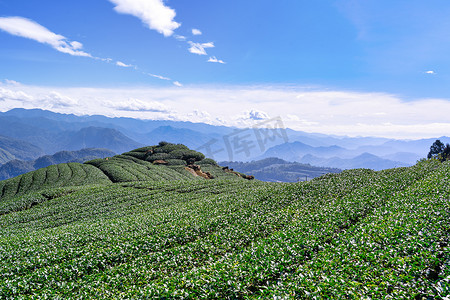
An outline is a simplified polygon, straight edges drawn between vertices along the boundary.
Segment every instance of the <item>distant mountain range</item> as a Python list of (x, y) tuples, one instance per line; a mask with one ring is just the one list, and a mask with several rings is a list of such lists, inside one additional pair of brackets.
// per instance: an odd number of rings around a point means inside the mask
[(249, 161), (273, 157), (277, 157), (287, 161), (315, 164), (326, 167), (349, 168), (367, 168), (380, 169), (414, 164), (417, 160), (426, 156), (432, 143), (438, 138), (445, 143), (450, 142), (450, 138), (444, 137), (416, 140), (399, 140), (369, 137), (348, 137), (302, 132), (289, 129), (263, 129), (256, 126), (246, 129), (187, 122), (148, 120), (143, 120), (128, 118), (111, 118), (103, 116), (80, 116), (63, 114), (37, 109), (27, 110), (18, 108), (5, 112), (0, 112), (0, 164), (16, 159), (23, 160), (32, 160), (46, 154), (50, 155), (63, 150), (78, 150), (89, 147), (96, 148), (107, 148), (117, 153), (121, 153), (139, 147), (164, 141), (183, 144), (204, 154), (209, 157), (219, 161)]
[(306, 181), (323, 175), (329, 173), (338, 173), (342, 170), (335, 168), (317, 167), (306, 164), (294, 162), (290, 162), (277, 158), (267, 158), (262, 160), (247, 162), (229, 162), (227, 161), (219, 162), (219, 165), (227, 166), (235, 171), (252, 175), (258, 180), (272, 182), (289, 182)]
[(52, 165), (63, 163), (74, 162), (82, 163), (86, 161), (98, 158), (104, 158), (116, 155), (113, 151), (106, 149), (101, 149), (92, 148), (88, 149), (84, 149), (76, 151), (64, 151), (58, 152), (53, 155), (46, 155), (34, 160), (25, 161), (23, 160), (12, 160), (0, 166), (0, 180), (8, 179), (29, 172)]
[[(381, 144), (375, 145), (357, 145), (354, 140), (351, 143), (354, 148), (346, 148), (335, 145), (314, 147), (297, 141), (281, 144), (270, 148), (262, 155), (258, 158), (277, 157), (289, 161), (294, 161), (318, 166), (331, 167), (343, 169), (364, 168), (368, 168), (378, 170), (397, 167), (410, 166), (414, 164), (420, 159), (426, 157), (430, 146), (437, 139), (423, 139), (410, 141), (396, 140), (388, 140)], [(440, 137), (439, 139), (444, 142), (450, 142), (450, 138), (446, 137)], [(325, 139), (319, 138), (323, 141)]]
[(36, 158), (44, 154), (42, 149), (26, 141), (12, 138), (6, 136), (0, 135), (0, 164), (5, 163), (11, 160), (15, 159), (28, 160)]
[(303, 156), (300, 162), (317, 166), (326, 166), (343, 169), (348, 169), (367, 168), (375, 170), (379, 170), (392, 168), (399, 167), (405, 167), (410, 165), (402, 162), (384, 159), (369, 153), (364, 153), (353, 158), (346, 159), (337, 157), (326, 158), (322, 158), (311, 155), (310, 154)]

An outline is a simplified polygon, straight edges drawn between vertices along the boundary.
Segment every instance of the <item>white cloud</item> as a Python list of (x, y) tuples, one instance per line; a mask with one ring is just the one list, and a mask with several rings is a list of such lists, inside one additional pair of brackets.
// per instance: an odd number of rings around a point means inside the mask
[(120, 61), (117, 61), (116, 64), (118, 66), (127, 68), (131, 67), (135, 67), (134, 66), (130, 64), (126, 64)]
[(0, 87), (0, 101), (12, 100), (25, 101), (30, 101), (34, 100), (34, 97), (22, 91), (16, 91)]
[(60, 52), (76, 56), (92, 57), (90, 54), (80, 50), (83, 46), (82, 44), (76, 41), (69, 41), (66, 37), (54, 33), (34, 21), (20, 17), (0, 17), (0, 29), (10, 34), (34, 40), (40, 43), (47, 44)]
[(154, 101), (144, 101), (137, 99), (132, 98), (125, 101), (117, 102), (116, 103), (112, 102), (106, 102), (106, 105), (112, 108), (123, 111), (148, 112), (162, 112), (166, 113), (170, 111), (166, 106), (158, 102)]
[(173, 120), (184, 121), (194, 122), (199, 123), (197, 122), (212, 123), (213, 121), (212, 116), (206, 111), (196, 109), (191, 112), (186, 114), (182, 114), (178, 113), (179, 114), (173, 114)]
[(239, 119), (247, 121), (247, 120), (258, 121), (266, 120), (270, 118), (268, 114), (265, 112), (254, 109), (249, 110), (251, 111), (245, 111), (243, 115), (239, 117)]
[(203, 43), (200, 45), (204, 48), (214, 48), (215, 46), (213, 42), (209, 42), (207, 43)]
[(253, 120), (265, 120), (270, 118), (269, 116), (266, 112), (255, 110), (251, 110), (248, 114), (249, 118)]
[(209, 62), (224, 64), (226, 63), (222, 60), (217, 59), (215, 56), (213, 56), (209, 58), (208, 61)]
[(151, 29), (155, 30), (165, 36), (171, 36), (175, 30), (181, 25), (174, 21), (176, 14), (175, 10), (165, 5), (162, 0), (108, 0), (117, 6), (113, 8), (119, 13), (132, 15), (138, 18)]
[(198, 118), (205, 119), (209, 118), (212, 116), (206, 111), (204, 111), (196, 109), (197, 110), (195, 110), (190, 114), (188, 115), (190, 116)]
[(269, 115), (266, 112), (254, 109), (250, 109), (238, 114), (231, 115), (228, 121), (229, 125), (233, 124), (233, 126), (244, 127), (249, 127), (253, 126), (259, 122), (270, 119)]
[(171, 80), (170, 78), (159, 75), (148, 73), (146, 74), (152, 77), (158, 78), (158, 79), (170, 81)]
[(211, 48), (215, 47), (213, 43), (212, 42), (206, 43), (195, 43), (190, 41), (188, 42), (191, 47), (188, 49), (190, 53), (201, 55), (207, 55), (205, 48)]
[(202, 32), (198, 29), (194, 29), (196, 28), (192, 29), (192, 34), (195, 35), (202, 35)]
[(436, 74), (435, 71), (431, 70), (424, 72), (427, 74), (435, 75)]
[(187, 38), (185, 36), (179, 35), (174, 35), (174, 38), (180, 41), (186, 41)]
[(8, 85), (16, 86), (20, 85), (20, 83), (14, 80), (5, 79), (4, 82), (7, 86)]
[(83, 48), (83, 45), (81, 43), (76, 41), (72, 41), (71, 43), (70, 41), (70, 44), (74, 50), (78, 50)]
[(182, 87), (183, 86), (180, 82), (176, 81), (174, 81), (173, 84), (178, 87)]
[(49, 94), (45, 95), (40, 99), (39, 98), (39, 102), (44, 102), (48, 107), (53, 108), (57, 108), (72, 107), (78, 104), (78, 101), (67, 96), (65, 96), (55, 91), (51, 91)]

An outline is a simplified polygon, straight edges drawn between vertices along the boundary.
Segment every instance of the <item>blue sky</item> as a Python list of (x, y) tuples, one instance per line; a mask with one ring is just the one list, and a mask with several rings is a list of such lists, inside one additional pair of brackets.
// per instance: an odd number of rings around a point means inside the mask
[[(450, 67), (450, 2), (442, 0), (416, 1), (357, 0), (319, 1), (286, 0), (280, 1), (134, 0), (58, 1), (0, 0), (0, 79), (3, 85), (0, 95), (0, 109), (4, 110), (16, 105), (33, 108), (40, 101), (42, 108), (90, 113), (99, 113), (107, 98), (135, 105), (140, 102), (145, 109), (116, 109), (125, 105), (112, 105), (111, 114), (148, 118), (187, 119), (189, 115), (211, 123), (222, 121), (235, 112), (226, 124), (233, 124), (256, 111), (265, 116), (282, 115), (291, 127), (301, 130), (354, 135), (383, 135), (387, 126), (397, 126), (391, 135), (407, 137), (424, 136), (427, 130), (417, 135), (417, 127), (432, 129), (433, 134), (445, 133), (450, 127), (445, 116), (422, 115), (416, 107), (446, 111), (450, 92), (448, 87)], [(374, 119), (363, 117), (366, 105), (383, 106), (387, 111), (379, 111)], [(214, 111), (215, 104), (239, 98), (243, 108), (238, 111), (233, 100), (229, 102), (230, 110)], [(344, 112), (356, 108), (348, 102), (359, 107), (361, 119), (350, 122)], [(88, 97), (97, 99), (97, 106), (80, 108), (79, 102)], [(323, 104), (322, 111), (313, 110), (304, 98)], [(190, 106), (191, 110), (176, 109), (177, 102)], [(152, 98), (139, 91), (147, 90), (161, 96)], [(50, 101), (56, 92), (60, 97), (56, 104)], [(195, 94), (199, 102), (185, 99)], [(354, 130), (355, 125), (361, 126), (359, 130)], [(276, 98), (267, 98), (268, 93)], [(22, 99), (20, 93), (28, 95)]]

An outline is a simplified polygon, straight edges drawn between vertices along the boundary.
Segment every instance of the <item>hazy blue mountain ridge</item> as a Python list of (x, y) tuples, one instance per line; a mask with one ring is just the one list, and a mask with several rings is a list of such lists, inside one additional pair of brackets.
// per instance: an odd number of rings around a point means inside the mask
[(52, 155), (46, 155), (30, 161), (18, 160), (12, 160), (0, 166), (0, 180), (8, 179), (29, 172), (52, 165), (61, 164), (59, 163), (78, 162), (80, 163), (97, 158), (103, 158), (116, 155), (116, 153), (107, 149), (89, 148), (76, 151), (64, 151), (58, 152)]
[(409, 166), (409, 164), (402, 162), (385, 159), (379, 157), (369, 153), (364, 153), (353, 158), (347, 159), (337, 157), (325, 158), (315, 156), (309, 154), (304, 156), (299, 162), (319, 166), (324, 166), (342, 169), (351, 169), (366, 168), (376, 170), (391, 169), (389, 168), (404, 167)]
[[(397, 140), (374, 137), (350, 137), (301, 132), (290, 129), (270, 131), (268, 136), (273, 138), (258, 139), (257, 128), (239, 129), (231, 127), (209, 125), (201, 123), (153, 120), (143, 120), (128, 118), (112, 118), (98, 115), (86, 116), (66, 115), (38, 109), (14, 109), (0, 114), (0, 135), (28, 143), (42, 149), (40, 155), (30, 154), (24, 155), (29, 159), (33, 159), (43, 154), (51, 154), (64, 150), (77, 150), (87, 147), (96, 147), (107, 148), (119, 153), (144, 145), (157, 143), (164, 140), (174, 143), (181, 143), (193, 149), (197, 150), (218, 161), (248, 161), (271, 157), (278, 157), (287, 161), (312, 162), (308, 157), (313, 156), (313, 160), (330, 167), (336, 167), (337, 159), (354, 161), (338, 162), (339, 167), (349, 165), (368, 168), (374, 166), (378, 169), (385, 166), (412, 165), (418, 159), (426, 156), (430, 146), (436, 138), (416, 140)], [(11, 151), (0, 147), (0, 159), (5, 162), (17, 157)], [(445, 143), (450, 142), (449, 137), (439, 137)], [(378, 157), (366, 156), (358, 157), (367, 152)]]
[(277, 182), (293, 182), (310, 180), (328, 173), (338, 173), (342, 170), (335, 168), (317, 167), (306, 164), (295, 162), (290, 162), (274, 157), (248, 162), (233, 162), (227, 161), (219, 162), (219, 165), (226, 166), (235, 170), (236, 171), (250, 175), (252, 175), (257, 179), (262, 181)]
[(28, 160), (36, 158), (44, 154), (42, 149), (26, 141), (13, 138), (7, 136), (1, 135), (0, 131), (0, 164), (8, 161), (13, 159), (17, 159)]

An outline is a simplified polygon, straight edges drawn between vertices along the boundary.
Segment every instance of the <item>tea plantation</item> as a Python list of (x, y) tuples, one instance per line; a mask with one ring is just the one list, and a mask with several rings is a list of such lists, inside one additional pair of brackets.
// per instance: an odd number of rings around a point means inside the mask
[[(53, 166), (0, 182), (0, 298), (7, 299), (311, 299), (450, 299), (450, 163), (433, 160), (423, 161), (412, 167), (378, 171), (360, 169), (325, 175), (309, 182), (295, 183), (267, 183), (245, 179), (235, 174), (225, 172), (211, 161), (189, 149), (180, 149), (170, 143), (138, 149), (109, 159), (97, 160), (84, 164), (65, 164)], [(186, 170), (193, 161), (214, 179), (196, 177)]]

